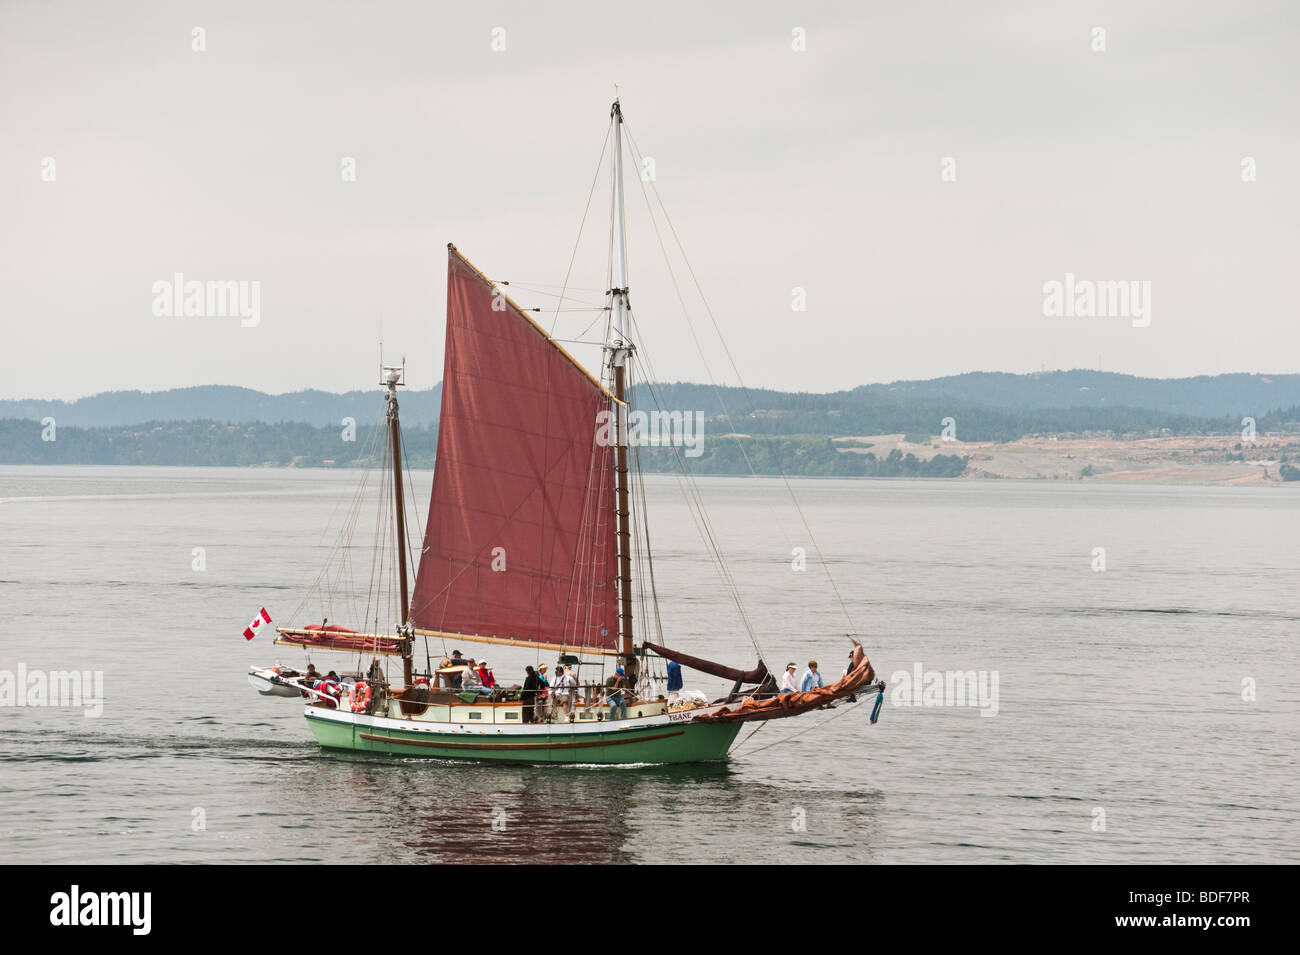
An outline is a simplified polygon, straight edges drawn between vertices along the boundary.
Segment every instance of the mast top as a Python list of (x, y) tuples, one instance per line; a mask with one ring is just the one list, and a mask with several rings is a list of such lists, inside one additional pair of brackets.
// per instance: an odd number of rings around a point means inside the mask
[(611, 116), (614, 123), (613, 179), (615, 203), (613, 211), (612, 238), (617, 252), (618, 268), (618, 285), (608, 291), (612, 298), (611, 329), (612, 341), (605, 345), (613, 366), (621, 368), (630, 352), (630, 332), (628, 318), (628, 285), (626, 229), (625, 223), (622, 130), (623, 120), (620, 101), (616, 96), (611, 108)]
[(395, 393), (396, 386), (405, 386), (405, 363), (404, 358), (401, 365), (381, 365), (381, 379), (379, 383), (386, 388), (390, 395)]

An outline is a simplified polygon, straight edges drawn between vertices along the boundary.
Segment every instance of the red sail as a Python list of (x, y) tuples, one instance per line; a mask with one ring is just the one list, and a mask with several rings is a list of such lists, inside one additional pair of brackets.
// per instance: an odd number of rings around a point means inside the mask
[(617, 575), (613, 447), (599, 438), (602, 413), (611, 410), (611, 394), (451, 246), (449, 250), (446, 352), (433, 492), (410, 616), (416, 629), (546, 645), (612, 649), (617, 643)]

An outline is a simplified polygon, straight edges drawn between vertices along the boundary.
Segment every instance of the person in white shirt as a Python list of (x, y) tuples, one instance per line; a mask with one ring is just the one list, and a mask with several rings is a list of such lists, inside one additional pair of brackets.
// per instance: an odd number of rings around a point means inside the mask
[(562, 667), (561, 674), (557, 677), (553, 688), (557, 704), (563, 706), (567, 717), (572, 718), (573, 710), (573, 700), (578, 683), (568, 667)]
[(781, 684), (780, 693), (785, 694), (798, 692), (799, 688), (796, 682), (796, 664), (793, 662), (788, 662)]

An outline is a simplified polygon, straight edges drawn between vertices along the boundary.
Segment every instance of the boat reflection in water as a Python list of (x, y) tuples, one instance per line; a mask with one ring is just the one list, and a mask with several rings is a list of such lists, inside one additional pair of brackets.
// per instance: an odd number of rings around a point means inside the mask
[(540, 767), (445, 763), (442, 771), (431, 771), (428, 761), (334, 753), (308, 762), (282, 790), (315, 827), (336, 826), (339, 839), (330, 841), (334, 861), (418, 864), (530, 862), (564, 864), (656, 862), (788, 862), (793, 849), (820, 848), (816, 856), (800, 855), (802, 861), (873, 862), (879, 856), (877, 820), (884, 804), (881, 792), (819, 792), (754, 781), (751, 774), (725, 763), (631, 767)]

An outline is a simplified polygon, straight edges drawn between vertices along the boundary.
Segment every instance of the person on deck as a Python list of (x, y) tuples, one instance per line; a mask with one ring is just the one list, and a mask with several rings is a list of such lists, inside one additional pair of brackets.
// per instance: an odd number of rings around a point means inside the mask
[(532, 666), (527, 666), (525, 679), (522, 690), (521, 698), (523, 702), (523, 722), (528, 723), (536, 722), (536, 705), (540, 684), (540, 680), (537, 673)]
[(627, 685), (631, 689), (635, 688), (639, 679), (639, 661), (633, 653), (619, 658), (622, 662)]
[(792, 661), (787, 664), (782, 681), (780, 691), (781, 694), (788, 694), (799, 692), (799, 687), (796, 681), (796, 663)]
[[(447, 665), (451, 667), (459, 667), (467, 665), (466, 659), (462, 657), (461, 650), (453, 650), (450, 660)], [(457, 673), (450, 676), (450, 684), (453, 689), (459, 689), (463, 687), (462, 678), (462, 674)]]
[(806, 692), (814, 688), (820, 688), (824, 686), (824, 682), (822, 677), (818, 670), (818, 665), (816, 660), (810, 660), (806, 671), (800, 685), (800, 691)]
[(577, 681), (568, 667), (560, 667), (560, 673), (555, 682), (555, 691), (557, 704), (563, 706), (567, 717), (572, 721), (574, 700), (577, 690)]
[[(848, 661), (840, 679), (847, 678), (854, 666), (854, 651), (850, 649), (848, 656)], [(848, 702), (856, 702), (857, 700), (856, 694), (852, 694), (847, 699)]]
[(492, 691), (485, 688), (482, 684), (480, 676), (474, 665), (474, 660), (471, 658), (466, 660), (467, 669), (463, 672), (461, 689), (465, 692), (475, 693), (481, 695), (490, 695)]
[(310, 685), (313, 681), (317, 681), (323, 678), (321, 674), (316, 669), (314, 665), (309, 663), (307, 667), (306, 672), (301, 679)]
[(538, 666), (538, 676), (540, 685), (538, 697), (537, 718), (539, 722), (548, 722), (550, 717), (551, 696), (550, 691), (550, 683), (547, 677), (548, 664), (543, 663)]
[(627, 708), (626, 695), (628, 682), (623, 667), (618, 667), (614, 675), (606, 681), (607, 691), (607, 701), (609, 705), (609, 719), (627, 719)]
[(318, 693), (324, 695), (315, 697), (331, 706), (337, 708), (341, 692), (341, 687), (337, 674), (331, 670), (325, 678), (317, 683), (315, 688)]
[(672, 702), (676, 700), (680, 692), (683, 688), (683, 678), (680, 664), (676, 661), (670, 660), (667, 665), (667, 698), (668, 702)]
[(494, 676), (487, 662), (483, 661), (478, 664), (477, 671), (482, 686), (490, 690), (495, 689), (496, 683)]

